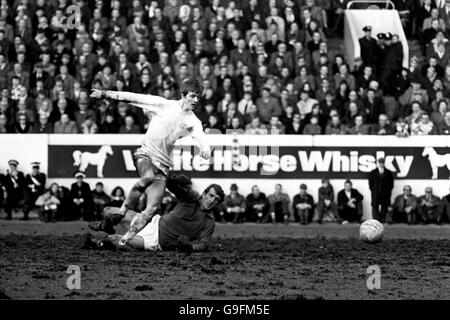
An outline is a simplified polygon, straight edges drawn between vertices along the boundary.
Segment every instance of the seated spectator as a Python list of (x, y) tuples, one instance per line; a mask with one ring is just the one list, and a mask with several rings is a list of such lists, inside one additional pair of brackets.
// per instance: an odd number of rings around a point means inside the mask
[(280, 121), (278, 116), (272, 116), (270, 122), (268, 126), (268, 133), (271, 134), (284, 134), (285, 132), (285, 128), (283, 124)]
[(110, 200), (111, 200), (109, 196), (104, 192), (104, 186), (102, 182), (98, 182), (95, 188), (92, 192), (93, 206), (94, 215), (93, 219), (96, 220), (102, 220), (102, 213), (104, 208), (109, 205)]
[(272, 115), (281, 116), (282, 110), (278, 100), (272, 96), (271, 97), (270, 88), (264, 87), (261, 91), (261, 97), (257, 99), (256, 104), (260, 119), (263, 124), (269, 123)]
[(346, 130), (346, 127), (342, 124), (339, 116), (337, 115), (336, 115), (332, 117), (330, 123), (326, 126), (325, 133), (325, 134), (330, 135), (336, 135), (345, 134)]
[[(343, 119), (343, 123), (348, 127), (349, 126), (353, 126), (355, 121), (355, 119), (360, 113), (358, 105), (359, 104), (355, 101), (351, 101), (347, 104), (348, 108), (345, 111)], [(351, 93), (357, 94), (353, 91)]]
[(118, 186), (114, 188), (111, 194), (111, 201), (109, 205), (109, 206), (114, 207), (121, 207), (125, 199), (125, 193), (122, 187)]
[(204, 129), (204, 132), (207, 134), (219, 134), (224, 132), (223, 127), (219, 122), (219, 120), (215, 114), (210, 114), (208, 122)]
[(390, 123), (387, 116), (384, 114), (380, 114), (379, 118), (378, 123), (372, 126), (371, 130), (371, 134), (374, 135), (393, 135), (395, 131), (394, 130), (394, 129)]
[(56, 183), (52, 183), (49, 189), (51, 193), (51, 195), (58, 199), (60, 203), (57, 208), (57, 210), (55, 214), (55, 220), (58, 221), (65, 221), (70, 220), (71, 201), (69, 198), (69, 192), (68, 188), (61, 186), (60, 186)]
[(445, 122), (445, 116), (446, 112), (450, 111), (448, 104), (446, 100), (442, 100), (438, 102), (437, 108), (436, 110), (432, 112), (430, 118), (435, 127), (436, 126), (443, 122)]
[(256, 222), (258, 223), (267, 222), (268, 218), (269, 218), (268, 214), (269, 210), (269, 202), (265, 194), (260, 191), (259, 186), (255, 185), (252, 187), (252, 191), (246, 198), (246, 222)]
[(310, 122), (304, 127), (303, 132), (304, 135), (320, 135), (322, 131), (322, 129), (319, 124), (318, 125), (319, 120), (317, 116), (313, 116), (311, 117), (310, 118)]
[(60, 120), (55, 123), (54, 128), (54, 133), (57, 134), (73, 134), (78, 133), (77, 125), (76, 125), (75, 121), (71, 121), (69, 118), (68, 114), (64, 113), (60, 115)]
[(434, 195), (432, 187), (425, 187), (425, 194), (418, 198), (418, 210), (421, 220), (423, 224), (434, 223), (440, 224), (442, 216), (440, 198)]
[(25, 114), (20, 114), (18, 117), (18, 121), (14, 126), (12, 132), (12, 133), (25, 134), (30, 133), (32, 132), (32, 128)]
[(94, 134), (98, 133), (99, 129), (97, 125), (94, 121), (93, 117), (90, 115), (88, 115), (85, 120), (81, 125), (81, 132), (84, 134)]
[(364, 124), (364, 119), (362, 115), (359, 115), (355, 117), (354, 121), (354, 125), (346, 128), (346, 134), (355, 135), (368, 135), (370, 131), (370, 126), (366, 124)]
[[(408, 137), (409, 135), (409, 126), (405, 119), (403, 118), (399, 118), (398, 122), (396, 124), (396, 136), (399, 137)], [(418, 126), (418, 123), (417, 124)]]
[(313, 222), (317, 222), (320, 224), (323, 222), (337, 222), (338, 212), (336, 204), (334, 201), (334, 187), (330, 184), (328, 179), (324, 178), (322, 181), (322, 185), (318, 191), (318, 202), (315, 209), (315, 213), (313, 218)]
[(314, 212), (314, 200), (311, 195), (307, 193), (307, 188), (306, 184), (300, 184), (300, 190), (298, 194), (294, 196), (293, 201), (293, 207), (294, 217), (295, 221), (301, 224), (306, 225), (312, 220)]
[(444, 121), (434, 126), (434, 130), (433, 133), (439, 135), (450, 135), (450, 111), (447, 111), (445, 115)]
[(70, 192), (70, 198), (72, 202), (71, 215), (72, 220), (78, 220), (81, 218), (86, 221), (91, 221), (94, 217), (92, 213), (93, 200), (91, 190), (88, 184), (83, 181), (86, 176), (83, 172), (78, 171), (74, 175), (76, 182), (72, 184)]
[(134, 117), (131, 115), (127, 115), (125, 118), (125, 122), (123, 126), (120, 128), (119, 133), (124, 134), (138, 134), (142, 131), (140, 131), (140, 127), (136, 124), (135, 123)]
[(58, 208), (60, 202), (58, 198), (52, 194), (51, 190), (47, 189), (44, 193), (38, 197), (35, 203), (36, 207), (38, 207), (38, 213), (39, 217), (42, 222), (56, 222), (56, 216)]
[(304, 123), (302, 123), (301, 115), (297, 113), (293, 116), (292, 122), (287, 125), (286, 128), (285, 133), (288, 134), (292, 135), (293, 134), (302, 134), (302, 132), (304, 128)]
[(414, 225), (416, 222), (418, 211), (418, 200), (416, 196), (412, 194), (412, 189), (410, 185), (405, 185), (403, 189), (403, 194), (396, 197), (391, 207), (388, 208), (387, 219), (386, 219), (388, 223), (407, 223), (410, 225)]
[(226, 222), (230, 222), (234, 223), (243, 222), (244, 216), (246, 209), (245, 197), (238, 193), (238, 186), (233, 183), (230, 187), (230, 194), (225, 197), (223, 204), (223, 209), (221, 215)]
[(413, 123), (411, 126), (411, 135), (429, 135), (433, 132), (433, 128), (434, 126), (432, 121), (430, 121), (430, 116), (429, 118), (428, 114), (423, 114), (420, 121), (417, 123)]
[(120, 128), (115, 116), (113, 112), (109, 111), (108, 110), (105, 117), (105, 121), (101, 123), (99, 133), (107, 134), (111, 134), (118, 133)]
[(8, 121), (7, 117), (4, 113), (0, 113), (0, 134), (4, 133), (2, 134), (10, 133), (11, 130), (8, 125)]
[(314, 105), (318, 104), (318, 101), (314, 99), (310, 98), (310, 91), (304, 90), (300, 92), (300, 99), (297, 104), (297, 105), (300, 115), (305, 116), (313, 111), (312, 110), (312, 109)]
[(408, 124), (410, 126), (414, 123), (418, 123), (420, 120), (424, 112), (421, 108), (420, 103), (419, 103), (416, 101), (411, 104), (411, 112), (405, 119), (405, 120)]
[(363, 109), (362, 112), (368, 124), (375, 124), (379, 118), (380, 114), (384, 113), (385, 107), (383, 103), (383, 102), (380, 98), (376, 97), (376, 93), (374, 89), (369, 89), (368, 88), (366, 97), (362, 100)]
[(351, 180), (346, 180), (344, 184), (344, 189), (339, 192), (337, 197), (339, 218), (342, 224), (357, 222), (357, 223), (361, 222), (362, 217), (363, 213), (362, 206), (362, 201), (364, 197), (362, 195), (358, 190), (353, 188)]
[(261, 123), (259, 117), (256, 117), (252, 119), (251, 123), (247, 124), (245, 128), (245, 133), (248, 134), (267, 134), (267, 130), (265, 125)]
[(35, 123), (32, 128), (31, 132), (34, 133), (44, 133), (49, 134), (54, 133), (54, 129), (53, 124), (49, 122), (49, 120), (48, 116), (44, 114), (40, 114), (38, 118), (38, 122)]
[(289, 207), (290, 199), (288, 194), (282, 192), (282, 188), (281, 184), (276, 184), (274, 193), (268, 196), (270, 207), (269, 211), (270, 215), (270, 219), (272, 223), (283, 222), (288, 224), (289, 216)]
[(447, 222), (450, 223), (450, 193), (445, 196), (444, 195), (441, 201), (442, 201), (443, 212), (442, 221), (444, 218), (447, 219)]

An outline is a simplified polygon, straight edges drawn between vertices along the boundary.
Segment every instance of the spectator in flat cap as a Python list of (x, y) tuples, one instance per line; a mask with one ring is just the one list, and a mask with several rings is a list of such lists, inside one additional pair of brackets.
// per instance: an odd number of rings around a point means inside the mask
[(246, 210), (246, 204), (245, 197), (238, 192), (238, 188), (237, 184), (233, 183), (230, 187), (230, 194), (225, 197), (222, 208), (221, 212), (221, 216), (223, 217), (226, 222), (238, 223), (239, 222), (244, 222), (244, 214)]
[(72, 203), (72, 207), (70, 215), (70, 220), (77, 220), (82, 219), (85, 221), (92, 221), (94, 217), (93, 212), (93, 202), (92, 195), (90, 187), (88, 183), (84, 182), (86, 175), (84, 172), (78, 171), (74, 173), (74, 177), (76, 178), (76, 182), (72, 184), (70, 192), (70, 198)]

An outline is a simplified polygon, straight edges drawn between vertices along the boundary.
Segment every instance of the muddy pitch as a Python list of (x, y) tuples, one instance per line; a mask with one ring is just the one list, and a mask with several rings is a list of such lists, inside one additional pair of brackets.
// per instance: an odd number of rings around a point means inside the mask
[[(0, 299), (232, 299), (450, 299), (450, 240), (414, 240), (388, 239), (376, 245), (365, 244), (355, 238), (339, 239), (320, 238), (306, 239), (275, 238), (271, 239), (251, 238), (215, 238), (209, 252), (188, 255), (175, 252), (144, 253), (135, 251), (102, 251), (81, 249), (83, 238), (78, 235), (57, 236), (43, 235), (0, 235)], [(71, 290), (67, 288), (67, 269), (69, 265), (78, 265), (81, 271), (81, 290)], [(381, 269), (381, 290), (369, 290), (366, 285), (368, 276), (367, 267), (377, 264)]]

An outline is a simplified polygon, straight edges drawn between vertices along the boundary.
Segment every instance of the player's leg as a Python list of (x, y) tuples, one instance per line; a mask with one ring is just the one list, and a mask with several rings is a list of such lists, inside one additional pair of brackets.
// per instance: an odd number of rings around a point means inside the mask
[(146, 226), (148, 224), (159, 209), (165, 190), (166, 186), (166, 179), (155, 179), (146, 191), (147, 197), (147, 206), (145, 210), (139, 214), (134, 217), (131, 223), (130, 227), (128, 231), (122, 238), (119, 244), (124, 245)]
[(145, 192), (147, 188), (152, 182), (155, 176), (154, 170), (157, 170), (151, 161), (151, 160), (145, 153), (138, 149), (134, 154), (134, 163), (138, 174), (140, 178), (132, 187), (128, 194), (119, 211), (119, 215), (125, 216), (128, 209), (131, 208), (135, 208), (140, 198)]

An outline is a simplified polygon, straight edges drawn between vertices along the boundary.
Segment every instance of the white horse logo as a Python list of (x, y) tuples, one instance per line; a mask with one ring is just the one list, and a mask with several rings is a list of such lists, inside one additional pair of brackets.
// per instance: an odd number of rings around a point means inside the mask
[(437, 179), (438, 177), (438, 168), (441, 167), (447, 167), (450, 172), (450, 154), (440, 155), (431, 147), (425, 147), (422, 156), (428, 156), (428, 160), (429, 160), (433, 175), (432, 174), (432, 179)]
[(79, 171), (85, 172), (86, 168), (90, 165), (97, 165), (97, 176), (102, 179), (103, 175), (103, 169), (106, 159), (108, 155), (113, 155), (113, 151), (110, 145), (105, 145), (100, 148), (98, 153), (82, 152), (79, 150), (73, 151), (74, 166), (79, 166)]

